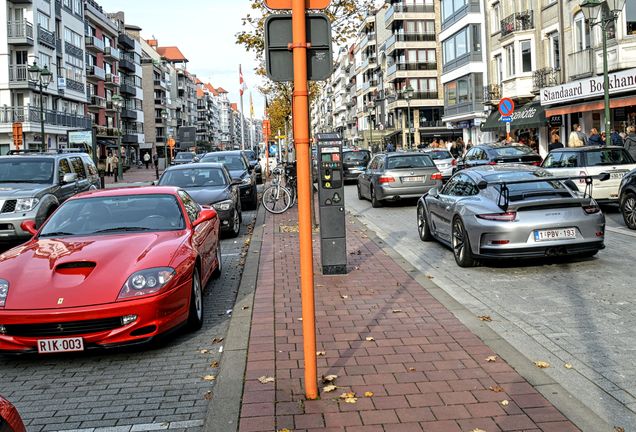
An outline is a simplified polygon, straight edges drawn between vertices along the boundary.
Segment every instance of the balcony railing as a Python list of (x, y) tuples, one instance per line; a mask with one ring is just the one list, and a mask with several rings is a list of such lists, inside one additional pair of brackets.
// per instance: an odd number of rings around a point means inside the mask
[(421, 62), (423, 63), (415, 62), (401, 62), (391, 65), (387, 70), (387, 75), (390, 75), (398, 71), (424, 71), (437, 70), (437, 62)]
[(119, 62), (119, 66), (121, 70), (122, 69), (132, 72), (136, 71), (135, 70), (135, 65), (133, 61), (128, 57), (123, 55)]
[(84, 54), (81, 48), (77, 47), (72, 44), (68, 42), (65, 42), (65, 48), (66, 54), (70, 54), (78, 58), (82, 59), (84, 58)]
[(24, 84), (28, 83), (28, 65), (10, 65), (9, 68), (9, 82), (12, 83), (24, 83)]
[(92, 65), (94, 66), (89, 66), (87, 72), (87, 78), (95, 79), (99, 80), (104, 81), (106, 77), (106, 73), (105, 70), (99, 67)]
[(106, 106), (106, 100), (102, 97), (95, 95), (89, 95), (89, 108), (98, 108), (96, 109), (105, 108)]
[(108, 46), (107, 45), (104, 49), (105, 56), (109, 57), (112, 59), (116, 60), (120, 60), (121, 57), (120, 50), (114, 47)]
[(7, 35), (9, 43), (33, 43), (33, 25), (27, 20), (26, 19), (19, 21), (9, 21), (7, 24), (7, 28), (8, 32)]
[(502, 95), (501, 92), (501, 85), (499, 84), (492, 84), (484, 86), (484, 101), (498, 101), (500, 100)]
[(503, 19), (500, 24), (501, 33), (500, 37), (502, 38), (511, 34), (515, 32), (521, 31), (530, 30), (534, 29), (534, 25), (533, 10), (526, 10), (528, 11), (518, 12), (513, 14)]
[(126, 81), (123, 81), (120, 85), (120, 92), (132, 95), (136, 95), (136, 90), (135, 86), (130, 83)]
[(428, 33), (398, 33), (394, 34), (387, 39), (386, 44), (386, 50), (388, 51), (398, 42), (435, 42), (437, 35), (433, 31)]
[(434, 13), (435, 9), (434, 4), (418, 5), (412, 5), (394, 4), (386, 11), (385, 16), (385, 22), (388, 24), (394, 17), (394, 13)]
[(125, 49), (127, 50), (131, 50), (135, 48), (134, 39), (124, 33), (120, 33), (118, 37), (118, 41), (121, 46)]
[(119, 86), (120, 82), (120, 79), (118, 75), (112, 74), (106, 74), (105, 81), (106, 85)]
[(104, 41), (94, 36), (87, 35), (86, 37), (85, 35), (85, 44), (87, 49), (89, 48), (93, 48), (99, 51), (103, 52), (105, 48), (105, 46)]
[[(0, 109), (0, 124), (10, 124), (14, 122), (19, 122), (28, 123), (26, 122), (40, 123), (41, 120), (39, 107), (26, 106), (24, 107), (7, 107)], [(49, 110), (44, 110), (44, 123), (48, 125), (60, 126), (72, 128), (85, 129), (91, 128), (91, 119), (87, 117)]]
[[(408, 99), (410, 100), (433, 99), (438, 99), (438, 91), (416, 91), (412, 93)], [(397, 96), (398, 100), (407, 100), (406, 94), (399, 92), (398, 91)]]
[(570, 54), (568, 58), (569, 75), (570, 79), (577, 79), (590, 76), (594, 74), (593, 52), (592, 48), (589, 48)]
[(38, 25), (38, 40), (40, 43), (45, 45), (51, 48), (51, 49), (55, 49), (55, 33), (49, 31), (45, 29), (40, 25)]
[(553, 68), (543, 68), (533, 72), (533, 90), (536, 92), (543, 88), (555, 86), (561, 84), (561, 70)]

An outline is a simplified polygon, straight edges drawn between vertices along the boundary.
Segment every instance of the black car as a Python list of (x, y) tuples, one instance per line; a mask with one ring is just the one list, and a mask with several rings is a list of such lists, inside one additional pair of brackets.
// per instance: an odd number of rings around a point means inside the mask
[(260, 158), (258, 158), (255, 151), (251, 150), (242, 150), (243, 154), (246, 156), (251, 167), (253, 168), (256, 175), (256, 180), (257, 184), (263, 184), (262, 172), (262, 168), (260, 164)]
[(345, 181), (352, 180), (356, 180), (360, 174), (364, 172), (371, 159), (371, 152), (367, 150), (344, 150), (342, 154), (343, 162), (343, 176)]
[(483, 144), (472, 147), (464, 156), (457, 159), (456, 170), (487, 165), (494, 165), (510, 163), (539, 166), (542, 162), (542, 158), (528, 146), (517, 144), (512, 145), (496, 144)]
[(256, 179), (256, 175), (254, 170), (250, 165), (244, 154), (239, 150), (233, 151), (225, 151), (208, 153), (201, 159), (201, 163), (205, 163), (209, 162), (225, 164), (231, 175), (233, 180), (241, 180), (240, 191), (240, 196), (243, 209), (256, 209), (258, 205), (258, 201)]
[(621, 182), (619, 193), (620, 210), (621, 210), (625, 223), (631, 230), (636, 230), (636, 168), (624, 176)]
[(218, 163), (198, 163), (196, 164), (187, 164), (171, 167), (164, 172), (157, 184), (163, 186), (175, 186), (184, 189), (198, 204), (212, 206), (218, 213), (221, 223), (221, 229), (234, 237), (239, 235), (242, 218), (241, 213), (241, 205), (238, 188), (240, 184), (240, 180), (232, 180), (231, 176), (225, 165)]
[(197, 155), (193, 152), (180, 152), (175, 155), (175, 158), (171, 161), (171, 165), (176, 165), (185, 164), (193, 162), (193, 161), (196, 156)]

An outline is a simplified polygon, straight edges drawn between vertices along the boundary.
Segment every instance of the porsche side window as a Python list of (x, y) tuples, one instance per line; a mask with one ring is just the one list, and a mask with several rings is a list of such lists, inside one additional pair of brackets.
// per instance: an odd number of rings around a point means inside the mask
[(191, 223), (195, 221), (199, 217), (200, 207), (185, 191), (179, 191), (179, 195), (182, 200)]
[(458, 196), (472, 196), (478, 194), (479, 190), (473, 181), (468, 176), (464, 174), (460, 174), (454, 187), (452, 191), (451, 195)]
[(457, 183), (458, 181), (458, 177), (460, 176), (454, 176), (456, 177), (451, 178), (441, 191), (440, 194), (445, 195), (452, 195), (452, 191)]

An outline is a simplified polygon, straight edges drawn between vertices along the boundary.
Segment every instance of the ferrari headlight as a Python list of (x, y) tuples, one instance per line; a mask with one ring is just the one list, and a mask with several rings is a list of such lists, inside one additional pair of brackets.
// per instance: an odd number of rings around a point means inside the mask
[(252, 177), (248, 176), (242, 179), (242, 185), (250, 185), (251, 183), (251, 178)]
[(15, 210), (15, 211), (19, 212), (24, 211), (30, 211), (34, 209), (37, 205), (39, 203), (39, 199), (37, 198), (19, 198), (21, 199), (17, 199)]
[(4, 280), (5, 279), (0, 279), (0, 308), (2, 308), (5, 306), (7, 297), (8, 295), (9, 285), (8, 281)]
[(169, 267), (161, 267), (138, 271), (130, 276), (122, 288), (119, 295), (118, 299), (125, 299), (154, 294), (161, 290), (162, 288), (172, 280), (176, 273), (174, 269)]
[(231, 200), (225, 200), (212, 204), (212, 206), (218, 211), (227, 211), (231, 209), (233, 205), (233, 201)]

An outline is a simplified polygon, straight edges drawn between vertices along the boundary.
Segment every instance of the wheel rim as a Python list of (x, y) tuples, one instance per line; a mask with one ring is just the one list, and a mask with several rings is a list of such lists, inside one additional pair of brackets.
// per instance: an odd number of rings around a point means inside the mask
[(626, 223), (631, 227), (636, 226), (636, 197), (629, 196), (625, 201), (623, 208), (623, 213)]
[(418, 210), (418, 228), (420, 237), (424, 236), (423, 235), (426, 224), (426, 220), (425, 220), (423, 207), (419, 207)]
[(234, 213), (233, 224), (233, 229), (234, 233), (238, 233), (239, 232), (240, 224), (240, 220), (238, 210), (235, 209)]
[(198, 273), (195, 273), (194, 284), (194, 297), (195, 307), (198, 319), (201, 320), (202, 318), (202, 298), (201, 285), (198, 277)]
[(452, 244), (454, 253), (456, 257), (460, 260), (462, 260), (464, 256), (465, 252), (465, 236), (462, 224), (459, 220), (454, 221), (453, 229)]

